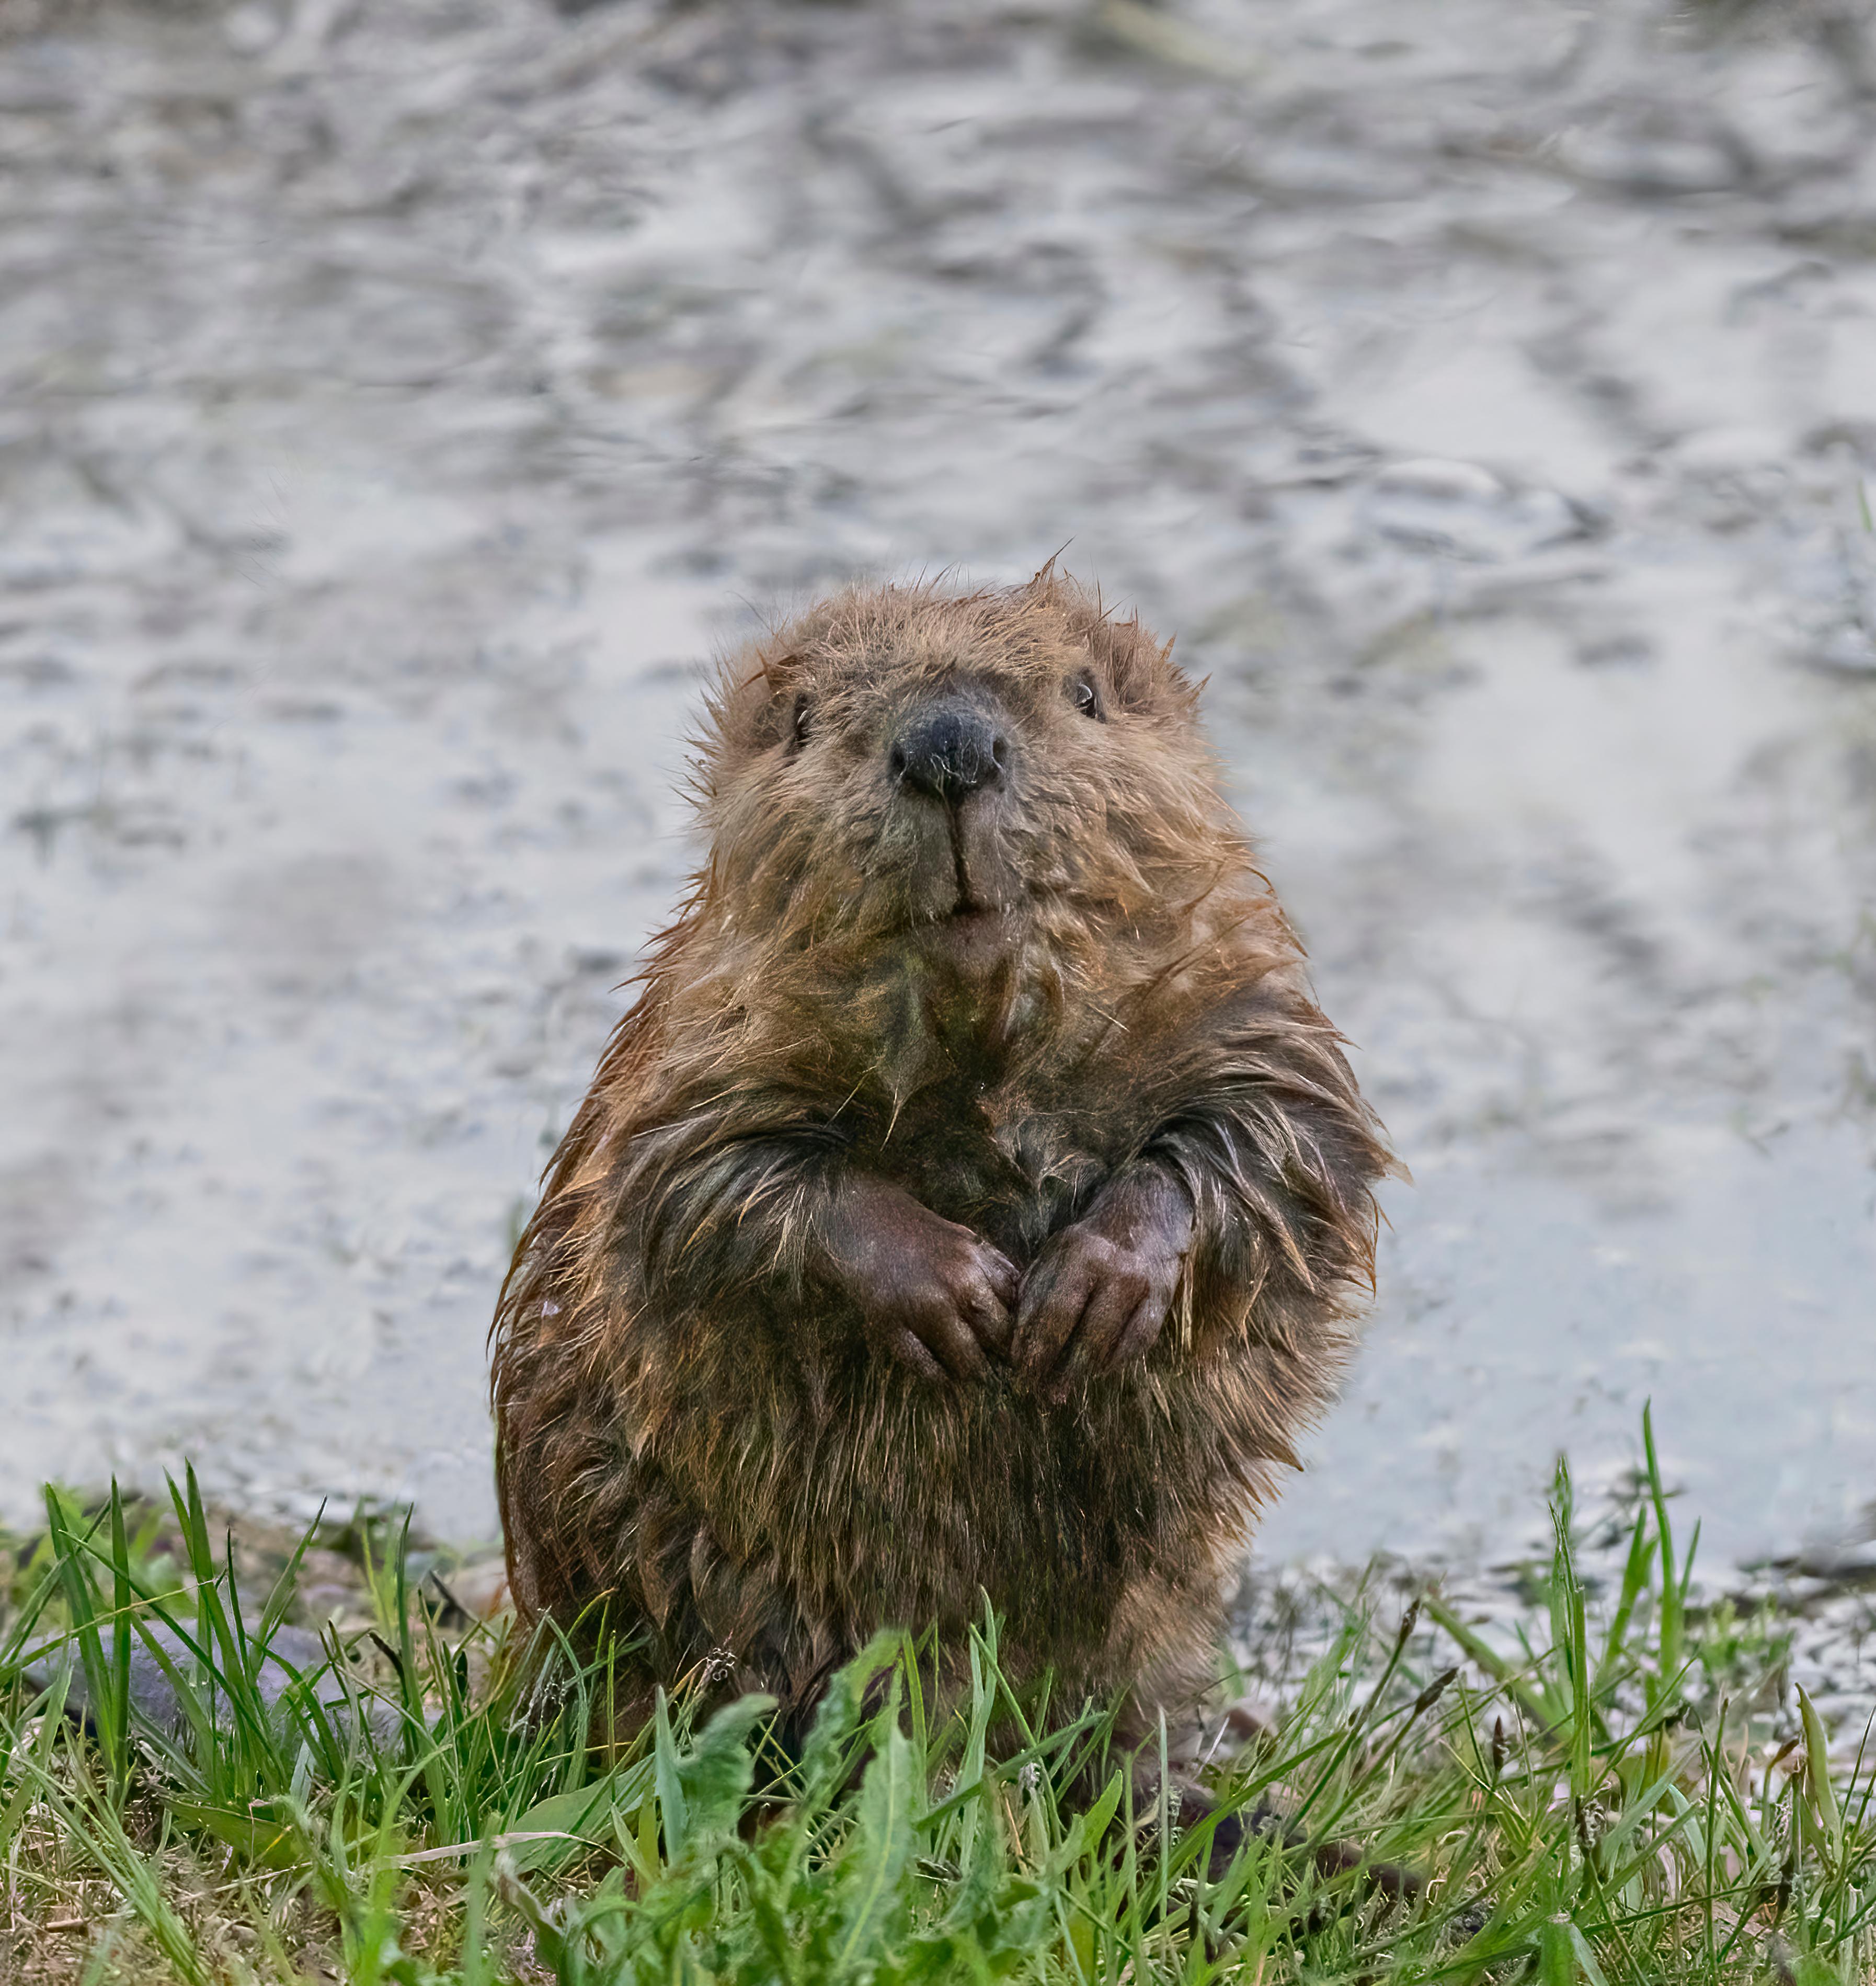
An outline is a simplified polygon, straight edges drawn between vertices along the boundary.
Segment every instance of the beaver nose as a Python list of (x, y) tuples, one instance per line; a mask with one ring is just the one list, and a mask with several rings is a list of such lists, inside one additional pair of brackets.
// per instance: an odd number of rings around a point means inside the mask
[(1008, 754), (1006, 739), (990, 717), (974, 705), (960, 699), (949, 699), (916, 711), (896, 739), (888, 758), (893, 779), (951, 805), (998, 779)]

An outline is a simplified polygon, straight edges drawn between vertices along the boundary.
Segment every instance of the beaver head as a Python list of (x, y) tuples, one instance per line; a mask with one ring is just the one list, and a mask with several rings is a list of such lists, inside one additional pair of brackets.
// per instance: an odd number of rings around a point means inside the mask
[(925, 587), (889, 587), (839, 595), (733, 660), (714, 702), (699, 773), (712, 849), (704, 903), (768, 955), (813, 954), (822, 974), (877, 977), (886, 963), (933, 978), (987, 983), (1085, 979), (1115, 945), (1146, 955), (1188, 924), (1194, 901), (1246, 859), (1197, 722), (1195, 688), (1136, 619), (1118, 620), (1079, 587), (1045, 572), (1026, 587), (960, 596)]

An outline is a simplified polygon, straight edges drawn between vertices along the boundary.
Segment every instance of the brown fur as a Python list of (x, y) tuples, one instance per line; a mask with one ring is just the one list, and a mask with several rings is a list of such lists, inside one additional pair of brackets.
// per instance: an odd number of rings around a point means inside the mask
[[(961, 1634), (987, 1596), (1006, 1619), (1004, 1654), (1020, 1675), (1052, 1666), (1071, 1690), (1131, 1688), (1145, 1706), (1203, 1681), (1252, 1519), (1345, 1363), (1351, 1302), (1371, 1281), (1376, 1213), (1370, 1186), (1390, 1164), (1330, 1026), (1307, 991), (1299, 948), (1218, 787), (1190, 684), (1149, 634), (1047, 571), (1026, 587), (962, 594), (930, 586), (846, 591), (731, 661), (712, 703), (698, 786), (711, 852), (556, 1156), (503, 1291), (493, 1332), (499, 1483), (513, 1591), (525, 1617), (594, 1617), (642, 1638), (627, 1682), (672, 1681), (704, 1665), (798, 1705), (880, 1624)], [(936, 1378), (890, 1355), (827, 1240), (862, 1183), (884, 1180), (1027, 1281), (1014, 1343), (986, 1324), (984, 1371)], [(1140, 1183), (1180, 1217), (1158, 1334), (1119, 1371), (1024, 1368), (1024, 1319), (1070, 1242), (1118, 1262), (1131, 1243), (1109, 1215)], [(961, 689), (999, 714), (1013, 748), (1006, 778), (943, 826), (944, 807), (907, 803), (885, 769), (893, 731), (925, 697)], [(943, 921), (967, 887), (997, 907), (988, 939), (950, 946)]]

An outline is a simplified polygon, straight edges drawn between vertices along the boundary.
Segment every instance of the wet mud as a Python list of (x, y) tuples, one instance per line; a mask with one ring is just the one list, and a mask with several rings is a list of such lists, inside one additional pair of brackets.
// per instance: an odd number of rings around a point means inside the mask
[(1876, 1498), (1876, 37), (1850, 7), (1370, 0), (663, 5), (635, 0), (562, 15), (528, 0), (254, 0), (235, 8), (0, 3), (0, 1516), (25, 1522), (39, 1478), (151, 1479), (186, 1452), (224, 1501), (301, 1516), (324, 1498), (413, 1497), (431, 1529), (466, 1539), (493, 1528), (482, 1339), (510, 1238), (684, 868), (684, 730), (707, 656), (758, 614), (859, 572), (1020, 576), (1053, 553), (1168, 631), (1200, 673), (1232, 783), (1416, 1182), (1391, 1194), (1376, 1321), (1358, 1373), (1265, 1537), (1271, 1555), (1491, 1554), (1524, 1535), (1560, 1445), (1588, 1488), (1631, 1462), (1644, 1399), (1718, 1558), (1854, 1551)]

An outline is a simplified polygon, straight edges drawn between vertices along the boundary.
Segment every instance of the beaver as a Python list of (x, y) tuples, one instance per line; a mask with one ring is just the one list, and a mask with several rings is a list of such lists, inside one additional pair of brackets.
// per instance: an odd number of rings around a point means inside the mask
[(1221, 791), (1189, 681), (1162, 641), (1051, 567), (1012, 589), (893, 584), (844, 590), (732, 657), (711, 698), (695, 783), (709, 850), (553, 1160), (501, 1292), (492, 1338), (499, 1485), (513, 1592), (523, 1621), (607, 1624), (629, 1703), (698, 1675), (802, 1706), (882, 1625), (926, 1630), (957, 1646), (988, 1599), (1002, 1617), (1005, 1670), (1154, 1710), (1206, 1685), (1252, 1519), (1345, 1365), (1357, 1301), (1372, 1286), (1377, 1181), (1393, 1161), (1306, 978), (1301, 949)]

